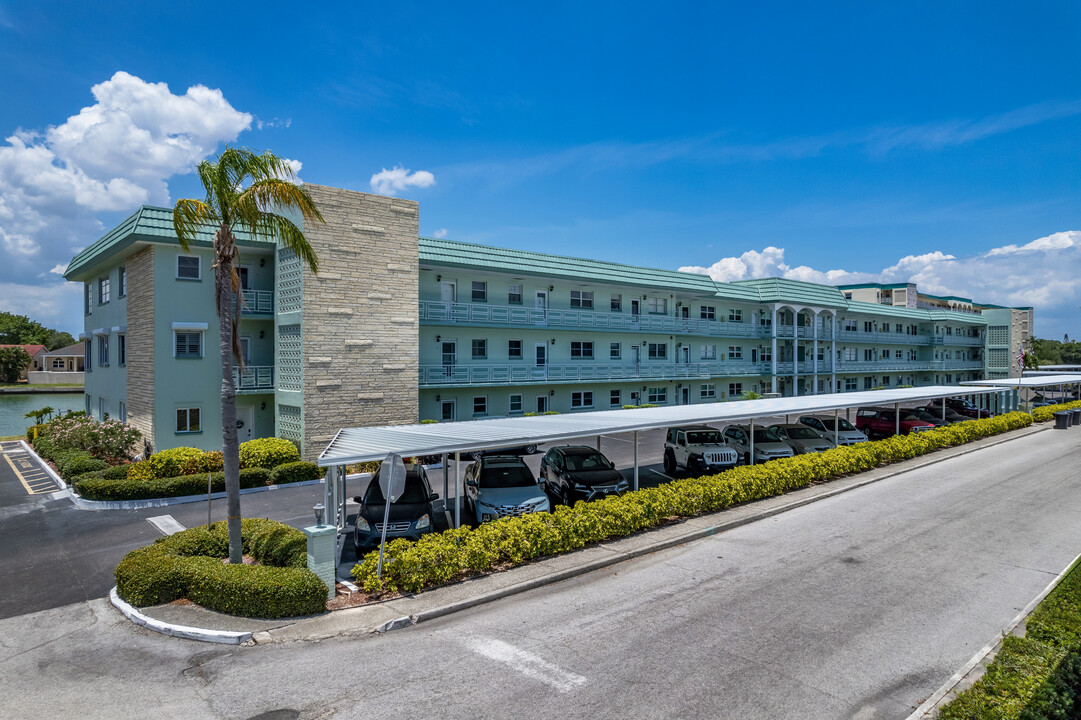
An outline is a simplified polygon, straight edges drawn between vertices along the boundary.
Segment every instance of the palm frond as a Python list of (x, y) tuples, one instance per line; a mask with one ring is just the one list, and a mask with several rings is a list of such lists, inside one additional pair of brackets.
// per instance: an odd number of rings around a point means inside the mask
[(285, 210), (298, 210), (304, 219), (310, 222), (325, 222), (314, 201), (303, 187), (278, 178), (271, 178), (255, 182), (240, 195), (238, 202), (252, 202), (260, 212), (279, 212)]
[(310, 243), (299, 228), (290, 220), (283, 216), (272, 213), (264, 213), (254, 232), (259, 236), (275, 240), (288, 249), (293, 251), (314, 273), (318, 273), (318, 258)]
[(191, 241), (195, 240), (199, 227), (207, 223), (216, 224), (221, 220), (213, 207), (204, 202), (192, 199), (181, 199), (176, 202), (173, 212), (173, 220), (174, 230), (183, 249), (187, 252)]

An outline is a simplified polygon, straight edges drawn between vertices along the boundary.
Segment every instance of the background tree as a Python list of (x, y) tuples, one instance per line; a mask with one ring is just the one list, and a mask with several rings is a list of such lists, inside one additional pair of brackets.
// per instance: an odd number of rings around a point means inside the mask
[(21, 378), (22, 372), (31, 365), (32, 360), (31, 356), (21, 347), (13, 347), (11, 348), (0, 348), (0, 382), (11, 383), (18, 382)]
[(36, 344), (45, 345), (48, 350), (52, 350), (74, 344), (75, 340), (69, 333), (53, 330), (31, 320), (27, 316), (17, 315), (7, 312), (0, 312), (0, 344)]
[(213, 232), (214, 284), (219, 322), (219, 343), (222, 376), (221, 393), (224, 475), (226, 489), (230, 563), (242, 563), (239, 480), (239, 447), (236, 423), (236, 393), (233, 378), (234, 363), (243, 366), (238, 333), (242, 301), (237, 299), (240, 283), (238, 271), (239, 253), (234, 232), (243, 232), (251, 238), (276, 242), (292, 251), (316, 273), (318, 268), (318, 258), (300, 228), (278, 212), (295, 210), (307, 222), (324, 221), (307, 191), (297, 184), (295, 172), (287, 162), (267, 151), (259, 155), (246, 148), (227, 147), (215, 161), (202, 161), (196, 169), (206, 193), (205, 200), (181, 199), (176, 202), (173, 214), (174, 228), (180, 243), (187, 253), (200, 232)]

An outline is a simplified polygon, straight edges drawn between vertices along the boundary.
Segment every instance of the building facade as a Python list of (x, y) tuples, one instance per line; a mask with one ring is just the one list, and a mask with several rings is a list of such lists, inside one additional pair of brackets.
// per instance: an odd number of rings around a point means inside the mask
[[(702, 275), (418, 237), (418, 205), (410, 201), (306, 184), (327, 223), (303, 228), (321, 262), (315, 274), (287, 250), (239, 236), (244, 304), (240, 330), (245, 367), (234, 374), (241, 439), (275, 435), (296, 440), (306, 457), (315, 457), (341, 427), (481, 418), (550, 411), (571, 412), (647, 404), (681, 404), (730, 401), (748, 393), (795, 395), (842, 392), (903, 385), (949, 384), (983, 377), (987, 371), (988, 321), (981, 312), (916, 306), (891, 287), (891, 303), (849, 297), (836, 287), (772, 278), (722, 283)], [(89, 414), (117, 417), (138, 427), (157, 450), (175, 446), (220, 447), (220, 366), (210, 244), (214, 227), (205, 228), (187, 253), (178, 246), (169, 209), (145, 207), (73, 259), (65, 277), (85, 284), (85, 394)]]

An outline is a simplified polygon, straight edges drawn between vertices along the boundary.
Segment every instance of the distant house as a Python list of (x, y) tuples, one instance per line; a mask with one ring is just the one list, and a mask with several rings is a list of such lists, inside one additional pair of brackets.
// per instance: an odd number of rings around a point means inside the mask
[(31, 364), (21, 373), (21, 379), (26, 380), (28, 376), (28, 372), (37, 371), (42, 369), (42, 356), (46, 349), (44, 345), (37, 344), (31, 345), (16, 345), (0, 344), (0, 349), (20, 347), (31, 357)]
[(85, 343), (79, 342), (66, 347), (42, 353), (40, 357), (40, 369), (31, 372), (28, 376), (29, 382), (37, 384), (76, 384), (84, 382), (85, 357)]

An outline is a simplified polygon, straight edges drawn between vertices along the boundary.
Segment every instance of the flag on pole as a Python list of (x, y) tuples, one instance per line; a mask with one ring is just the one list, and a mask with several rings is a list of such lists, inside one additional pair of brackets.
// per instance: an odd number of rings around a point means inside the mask
[(1024, 360), (1026, 356), (1026, 352), (1023, 346), (1021, 346), (1017, 355), (1017, 359), (1016, 359), (1019, 370), (1023, 368), (1024, 364)]

